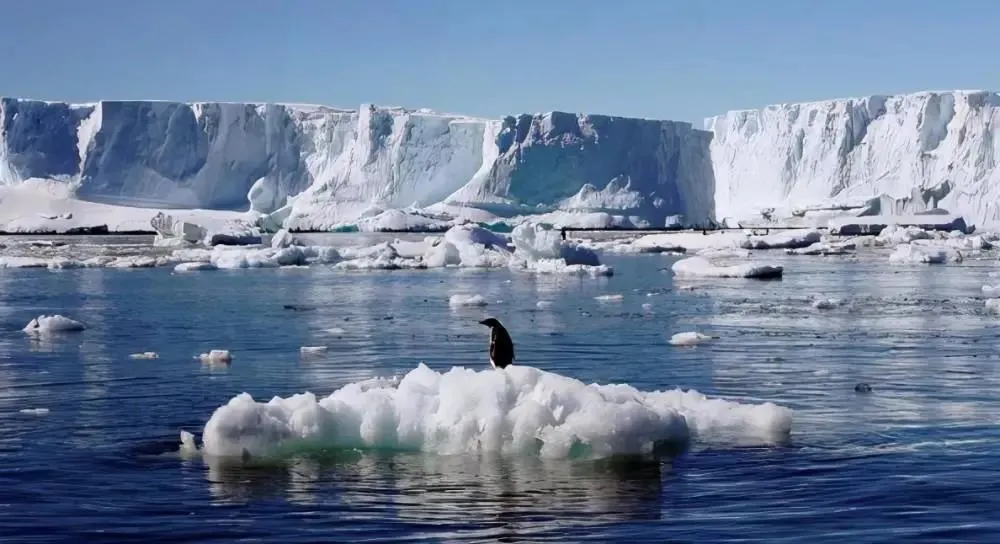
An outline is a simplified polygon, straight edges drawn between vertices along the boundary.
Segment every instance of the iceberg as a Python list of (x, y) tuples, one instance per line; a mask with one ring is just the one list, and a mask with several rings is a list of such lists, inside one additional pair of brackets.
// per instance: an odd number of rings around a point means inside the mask
[[(691, 224), (709, 224), (713, 220), (714, 186), (709, 148), (711, 134), (688, 123), (556, 112), (510, 116), (498, 120), (364, 104), (357, 111), (316, 105), (287, 104), (138, 101), (103, 101), (84, 105), (2, 97), (0, 107), (0, 192), (11, 191), (35, 179), (33, 191), (58, 191), (59, 206), (37, 204), (28, 221), (21, 206), (0, 207), (0, 230), (65, 230), (67, 220), (96, 222), (112, 232), (139, 223), (146, 232), (156, 211), (193, 210), (229, 212), (225, 219), (249, 221), (267, 231), (333, 230), (347, 226), (369, 230), (443, 230), (462, 222), (556, 214), (554, 218), (587, 223), (659, 228), (679, 217)], [(228, 238), (222, 243), (246, 243)]]
[(703, 127), (712, 132), (711, 152), (715, 182), (715, 215), (726, 223), (764, 216), (799, 217), (809, 215), (909, 215), (943, 209), (977, 225), (995, 224), (1000, 217), (1000, 173), (995, 164), (1000, 152), (1000, 95), (992, 91), (943, 91), (932, 91), (890, 96), (873, 96), (770, 106), (756, 110), (734, 111), (706, 119)]

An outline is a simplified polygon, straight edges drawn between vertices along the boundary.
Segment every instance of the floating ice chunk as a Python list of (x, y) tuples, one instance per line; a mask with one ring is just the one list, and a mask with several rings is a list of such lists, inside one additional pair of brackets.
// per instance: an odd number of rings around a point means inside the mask
[(554, 274), (574, 276), (584, 276), (597, 277), (612, 276), (614, 272), (613, 268), (607, 265), (602, 264), (597, 266), (577, 264), (567, 265), (563, 259), (542, 259), (535, 261), (523, 261), (512, 263), (511, 268), (541, 274)]
[(457, 246), (477, 244), (482, 245), (487, 248), (493, 248), (497, 247), (505, 249), (509, 249), (507, 239), (501, 235), (479, 226), (465, 224), (467, 225), (456, 225), (445, 232), (444, 237), (445, 240)]
[(73, 260), (61, 258), (43, 258), (19, 256), (8, 256), (4, 257), (0, 257), (0, 268), (37, 268), (58, 269), (81, 268), (86, 267), (86, 264)]
[(545, 300), (541, 300), (536, 303), (536, 307), (540, 309), (544, 309), (552, 307), (553, 304), (552, 301)]
[(385, 379), (347, 385), (322, 398), (307, 392), (284, 398), (275, 396), (267, 402), (258, 402), (244, 392), (217, 409), (206, 423), (202, 438), (204, 454), (214, 457), (240, 457), (244, 451), (257, 458), (291, 454), (317, 448), (387, 448), (445, 454), (488, 452), (516, 455), (532, 454), (550, 458), (603, 457), (617, 454), (650, 453), (657, 444), (682, 443), (694, 437), (717, 441), (771, 443), (786, 439), (793, 423), (791, 410), (769, 403), (754, 405), (708, 398), (696, 392), (679, 390), (644, 392), (627, 385), (588, 385), (579, 380), (524, 365), (479, 371), (458, 367), (439, 374), (422, 363), (395, 384)]
[(28, 408), (19, 410), (19, 413), (29, 415), (46, 415), (50, 413), (50, 408), (39, 407), (41, 408)]
[(324, 330), (322, 331), (328, 334), (333, 334), (338, 335), (345, 334), (346, 332), (343, 328), (337, 327), (332, 327)]
[(259, 229), (255, 226), (245, 221), (239, 220), (227, 220), (217, 229), (209, 232), (204, 236), (203, 243), (208, 246), (227, 245), (234, 246), (257, 245), (262, 244), (262, 237)]
[(690, 346), (699, 344), (711, 339), (715, 339), (716, 337), (693, 331), (676, 333), (670, 337), (669, 344), (677, 346)]
[(80, 322), (58, 314), (53, 315), (41, 315), (31, 320), (22, 330), (32, 334), (43, 334), (82, 331), (86, 329), (85, 325)]
[(696, 255), (706, 258), (735, 258), (746, 259), (751, 257), (751, 251), (743, 248), (731, 247), (727, 248), (725, 247), (719, 248), (709, 247), (695, 251)]
[(811, 305), (814, 309), (821, 310), (826, 310), (833, 309), (842, 305), (842, 300), (835, 298), (830, 298), (828, 299), (818, 299), (813, 301)]
[(325, 264), (338, 262), (341, 258), (337, 249), (331, 247), (313, 246), (292, 246), (278, 249), (270, 248), (255, 248), (216, 246), (209, 257), (211, 263), (219, 269), (268, 268), (287, 266), (301, 266), (320, 263)]
[(935, 264), (958, 263), (962, 262), (963, 258), (960, 252), (948, 247), (938, 246), (923, 245), (915, 243), (908, 243), (897, 246), (894, 252), (889, 256), (888, 260), (890, 263), (907, 265), (912, 264)]
[(758, 237), (751, 237), (744, 240), (740, 243), (741, 248), (758, 250), (777, 249), (789, 249), (804, 248), (821, 241), (822, 233), (818, 230), (795, 231), (786, 231)]
[(489, 303), (480, 295), (471, 295), (455, 294), (450, 297), (449, 301), (449, 305), (453, 307), (472, 306), (485, 306)]
[(359, 232), (427, 232), (443, 230), (449, 226), (448, 222), (435, 219), (419, 213), (397, 209), (390, 209), (373, 216), (363, 217), (356, 222), (356, 226)]
[(197, 448), (194, 435), (188, 431), (180, 430), (180, 440), (181, 444), (180, 448), (182, 452), (196, 452)]
[(160, 260), (156, 258), (147, 256), (124, 256), (113, 258), (103, 265), (108, 268), (155, 268), (162, 264)]
[(216, 270), (219, 268), (210, 262), (183, 262), (178, 264), (174, 267), (174, 271), (177, 272), (206, 271)]
[(1000, 313), (1000, 298), (988, 298), (984, 304), (986, 311), (993, 313)]
[(991, 295), (1000, 294), (1000, 285), (993, 286), (987, 285), (982, 286), (982, 291), (984, 294)]
[(624, 297), (620, 294), (606, 294), (604, 295), (600, 295), (593, 297), (599, 302), (621, 302)]
[(644, 303), (640, 306), (642, 307), (644, 311), (648, 312), (652, 310), (653, 308), (653, 304), (649, 303)]
[(144, 360), (158, 359), (160, 355), (156, 352), (147, 351), (149, 352), (136, 353), (130, 354), (129, 357), (131, 359), (146, 359)]
[(295, 246), (305, 245), (295, 238), (287, 229), (282, 229), (273, 235), (270, 244), (273, 249), (280, 249)]
[(904, 227), (897, 225), (887, 225), (876, 237), (876, 245), (887, 246), (893, 246), (910, 243), (915, 240), (922, 240), (934, 238), (932, 233), (915, 226)]
[(567, 265), (579, 264), (580, 265), (597, 266), (601, 264), (597, 254), (593, 251), (577, 243), (561, 239), (560, 233), (544, 225), (538, 225), (528, 222), (519, 225), (512, 230), (511, 238), (515, 248), (515, 256), (528, 261), (537, 261), (543, 259), (563, 259)]
[(301, 346), (300, 349), (300, 353), (307, 355), (317, 354), (325, 352), (328, 350), (328, 346)]
[(783, 274), (783, 267), (779, 265), (772, 265), (753, 262), (727, 266), (717, 266), (701, 256), (694, 256), (679, 260), (672, 265), (672, 270), (677, 277), (707, 278), (744, 278), (765, 279), (780, 278)]
[(228, 350), (221, 350), (213, 349), (206, 353), (202, 353), (198, 357), (202, 362), (206, 363), (215, 364), (215, 363), (228, 364), (232, 362), (232, 356)]
[(509, 266), (511, 259), (511, 251), (505, 238), (484, 228), (471, 225), (457, 225), (448, 230), (443, 237), (429, 241), (422, 260), (430, 267), (439, 267), (453, 265), (472, 268), (500, 268)]
[(854, 242), (818, 242), (803, 248), (796, 248), (786, 249), (786, 254), (795, 255), (823, 256), (842, 255), (848, 254), (852, 251), (856, 250), (857, 244)]

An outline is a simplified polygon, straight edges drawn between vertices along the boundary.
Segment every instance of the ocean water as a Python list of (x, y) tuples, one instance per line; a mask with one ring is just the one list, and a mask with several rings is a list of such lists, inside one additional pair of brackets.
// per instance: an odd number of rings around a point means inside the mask
[[(1000, 539), (1000, 500), (992, 488), (1000, 454), (1000, 382), (997, 316), (985, 312), (981, 285), (997, 283), (990, 260), (951, 266), (890, 267), (882, 260), (789, 257), (776, 253), (763, 256), (788, 266), (781, 281), (723, 280), (673, 281), (667, 256), (603, 256), (617, 271), (612, 278), (565, 278), (500, 271), (460, 270), (341, 272), (324, 267), (221, 271), (175, 275), (166, 269), (0, 270), (0, 539), (4, 542), (156, 541), (379, 542), (583, 542), (992, 542)], [(177, 454), (181, 429), (199, 435), (214, 410), (242, 391), (261, 401), (308, 391), (324, 396), (346, 384), (379, 376), (405, 375), (421, 362), (440, 373), (456, 365), (485, 370), (487, 331), (476, 323), (486, 315), (498, 316), (517, 342), (518, 362), (592, 383), (627, 383), (643, 391), (693, 388), (707, 395), (747, 403), (774, 402), (794, 410), (790, 439), (773, 445), (695, 441), (682, 452), (602, 460), (345, 450), (298, 456), (265, 465), (214, 462)], [(60, 313), (87, 323), (85, 332), (33, 339), (19, 329), (41, 313)], [(692, 329), (718, 337), (695, 347), (669, 346), (670, 335)], [(232, 350), (232, 365), (204, 365), (193, 357), (212, 348)], [(484, 308), (450, 308), (452, 294), (482, 294), (491, 304)], [(813, 309), (814, 297), (841, 299), (832, 309)], [(327, 353), (305, 357), (299, 347), (327, 344)], [(156, 350), (159, 360), (132, 360), (128, 354)], [(601, 294), (622, 294), (620, 302), (595, 301)], [(871, 393), (854, 392), (860, 382), (871, 384)]]

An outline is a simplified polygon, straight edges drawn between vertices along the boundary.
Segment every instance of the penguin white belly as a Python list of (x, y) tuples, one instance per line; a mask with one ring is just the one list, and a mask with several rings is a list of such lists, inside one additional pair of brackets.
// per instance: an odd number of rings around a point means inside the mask
[(490, 357), (489, 360), (490, 363), (492, 368), (496, 369), (497, 367), (497, 366), (492, 357)]

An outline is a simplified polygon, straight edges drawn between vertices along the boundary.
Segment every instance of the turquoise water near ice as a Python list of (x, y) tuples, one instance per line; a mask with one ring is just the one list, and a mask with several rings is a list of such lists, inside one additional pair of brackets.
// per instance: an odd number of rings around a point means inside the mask
[[(989, 542), (1000, 538), (999, 500), (991, 487), (998, 472), (1000, 393), (997, 318), (984, 312), (982, 290), (993, 263), (972, 261), (956, 266), (887, 267), (885, 263), (761, 254), (788, 266), (782, 281), (719, 280), (675, 282), (667, 270), (676, 256), (604, 256), (617, 272), (612, 278), (559, 278), (511, 272), (454, 270), (341, 272), (322, 267), (171, 274), (170, 269), (0, 270), (0, 534), (5, 542), (153, 541), (384, 542), (532, 541), (757, 542)], [(793, 431), (787, 443), (769, 446), (695, 443), (677, 456), (599, 461), (341, 451), (264, 466), (220, 465), (176, 455), (180, 429), (198, 434), (215, 409), (243, 391), (260, 401), (307, 391), (323, 396), (352, 381), (409, 372), (421, 361), (441, 372), (455, 365), (485, 367), (486, 332), (476, 322), (488, 313), (506, 323), (518, 345), (518, 362), (590, 382), (630, 384), (645, 391), (681, 387), (743, 402), (772, 401), (794, 409)], [(35, 339), (18, 330), (41, 313), (61, 313), (87, 323), (82, 333)], [(689, 349), (668, 346), (669, 335), (690, 329), (717, 335), (718, 339)], [(479, 293), (492, 303), (486, 308), (450, 309), (448, 296)], [(208, 366), (192, 358), (211, 349), (232, 349), (231, 366)], [(842, 299), (843, 305), (826, 311), (811, 308), (809, 296)], [(322, 355), (302, 357), (300, 345), (329, 345)], [(159, 360), (132, 360), (128, 354), (156, 350)], [(599, 294), (623, 294), (621, 302), (596, 302)], [(873, 386), (869, 395), (853, 391), (859, 381)]]

